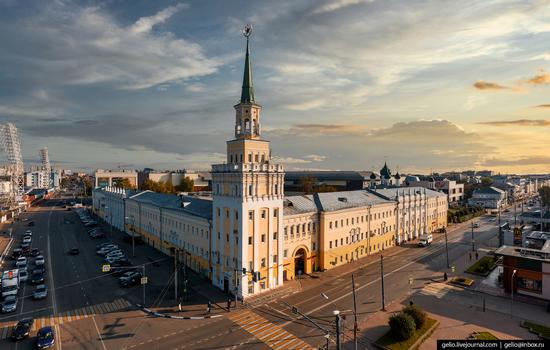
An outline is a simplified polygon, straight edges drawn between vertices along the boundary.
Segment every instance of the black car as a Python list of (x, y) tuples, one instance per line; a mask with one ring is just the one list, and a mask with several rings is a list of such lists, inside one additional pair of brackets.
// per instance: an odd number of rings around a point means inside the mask
[(79, 248), (73, 247), (75, 248), (71, 248), (69, 251), (69, 254), (72, 255), (78, 255), (79, 253)]
[(31, 278), (31, 283), (34, 284), (39, 284), (44, 283), (44, 274), (40, 272), (34, 272)]
[(130, 277), (129, 278), (125, 278), (119, 281), (121, 287), (131, 287), (140, 284), (140, 278)]
[(12, 258), (13, 260), (17, 260), (18, 257), (22, 256), (23, 253), (21, 248), (17, 248), (13, 250), (12, 254)]
[(41, 254), (39, 249), (37, 248), (32, 248), (30, 252), (30, 256), (34, 257), (39, 255)]
[(30, 221), (28, 224), (28, 226), (34, 226), (35, 225), (33, 221)]
[(128, 259), (124, 257), (124, 258), (117, 259), (111, 262), (110, 266), (113, 267), (121, 267), (130, 266), (131, 264), (131, 263)]
[(44, 265), (40, 265), (36, 266), (33, 270), (33, 273), (41, 273), (45, 274), (46, 270)]
[(13, 329), (10, 336), (12, 340), (16, 341), (21, 340), (27, 337), (28, 337), (30, 331), (33, 325), (34, 321), (32, 318), (27, 318), (19, 321)]

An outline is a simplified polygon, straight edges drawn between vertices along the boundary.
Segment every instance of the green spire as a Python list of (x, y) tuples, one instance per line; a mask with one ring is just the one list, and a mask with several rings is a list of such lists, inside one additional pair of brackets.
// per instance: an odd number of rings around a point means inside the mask
[(242, 90), (241, 99), (240, 103), (254, 103), (254, 96), (252, 76), (252, 72), (249, 51), (249, 38), (250, 37), (246, 36), (247, 40), (244, 72)]

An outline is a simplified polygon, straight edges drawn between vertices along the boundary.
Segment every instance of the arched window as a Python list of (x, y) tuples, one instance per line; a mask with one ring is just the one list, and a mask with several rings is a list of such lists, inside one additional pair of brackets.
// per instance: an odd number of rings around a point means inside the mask
[(250, 121), (249, 119), (245, 119), (244, 122), (245, 122), (244, 126), (245, 130), (245, 132), (248, 131), (250, 131)]

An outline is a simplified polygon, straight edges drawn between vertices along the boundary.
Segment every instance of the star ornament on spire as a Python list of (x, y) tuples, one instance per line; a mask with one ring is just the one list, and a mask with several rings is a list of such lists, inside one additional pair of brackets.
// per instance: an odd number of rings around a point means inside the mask
[(246, 24), (242, 32), (243, 36), (247, 38), (248, 39), (252, 33), (252, 28), (251, 24)]

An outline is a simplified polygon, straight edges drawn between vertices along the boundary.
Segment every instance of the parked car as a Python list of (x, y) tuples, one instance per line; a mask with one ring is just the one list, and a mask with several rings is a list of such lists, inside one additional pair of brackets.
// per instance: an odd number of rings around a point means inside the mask
[(27, 265), (27, 258), (25, 257), (18, 257), (16, 261), (16, 266), (17, 268), (26, 267)]
[(129, 287), (134, 286), (140, 283), (141, 276), (137, 277), (138, 276), (134, 276), (130, 277), (125, 277), (121, 279), (119, 279), (119, 283), (121, 287)]
[(30, 244), (32, 240), (33, 239), (29, 236), (25, 236), (22, 241), (22, 243), (26, 243)]
[(96, 249), (100, 249), (100, 248), (113, 244), (110, 242), (105, 242), (98, 244), (96, 247)]
[(106, 237), (106, 234), (103, 232), (97, 232), (91, 235), (90, 236), (95, 239), (104, 238)]
[(30, 256), (35, 257), (41, 254), (39, 249), (37, 248), (32, 248), (30, 252)]
[(31, 227), (35, 225), (33, 221), (30, 221), (28, 224), (29, 227)]
[(17, 307), (17, 296), (15, 295), (10, 295), (5, 297), (4, 301), (2, 304), (2, 312), (4, 313), (8, 313), (16, 311)]
[(41, 273), (45, 274), (46, 272), (45, 265), (41, 265), (39, 266), (35, 266), (35, 268), (33, 270), (33, 274), (36, 273), (40, 272)]
[(36, 257), (35, 261), (35, 265), (37, 266), (41, 266), (45, 264), (45, 260), (43, 256), (41, 255), (40, 255)]
[(47, 326), (40, 329), (37, 334), (37, 348), (40, 349), (45, 349), (53, 347), (55, 344), (55, 334), (53, 329), (51, 326)]
[(110, 263), (111, 267), (117, 267), (130, 266), (131, 264), (131, 262), (126, 257), (123, 257), (116, 259)]
[(475, 228), (479, 228), (480, 227), (479, 223), (474, 223), (473, 226)]
[(10, 338), (15, 341), (18, 341), (24, 339), (29, 336), (30, 331), (35, 321), (31, 318), (26, 318), (21, 320), (20, 320), (13, 329), (11, 333)]
[(30, 230), (26, 230), (25, 232), (25, 236), (26, 235), (32, 236), (32, 231)]
[(94, 227), (98, 225), (96, 221), (90, 221), (84, 224), (86, 225), (83, 226), (90, 227)]
[(78, 255), (79, 253), (79, 248), (73, 247), (75, 248), (71, 248), (68, 253), (71, 255)]
[(44, 274), (39, 272), (37, 273), (33, 273), (31, 280), (32, 284), (37, 284), (44, 283)]
[(429, 246), (432, 242), (433, 240), (433, 236), (430, 234), (424, 234), (419, 236), (418, 246), (425, 247)]
[(19, 273), (19, 281), (22, 282), (26, 282), (28, 279), (28, 274), (27, 270), (21, 270), (20, 268)]
[(37, 300), (46, 298), (48, 293), (46, 285), (42, 284), (39, 284), (41, 285), (38, 285), (33, 293), (33, 299)]
[(12, 254), (12, 258), (13, 260), (17, 260), (17, 258), (19, 258), (22, 254), (22, 250), (21, 248), (17, 248), (13, 250)]

